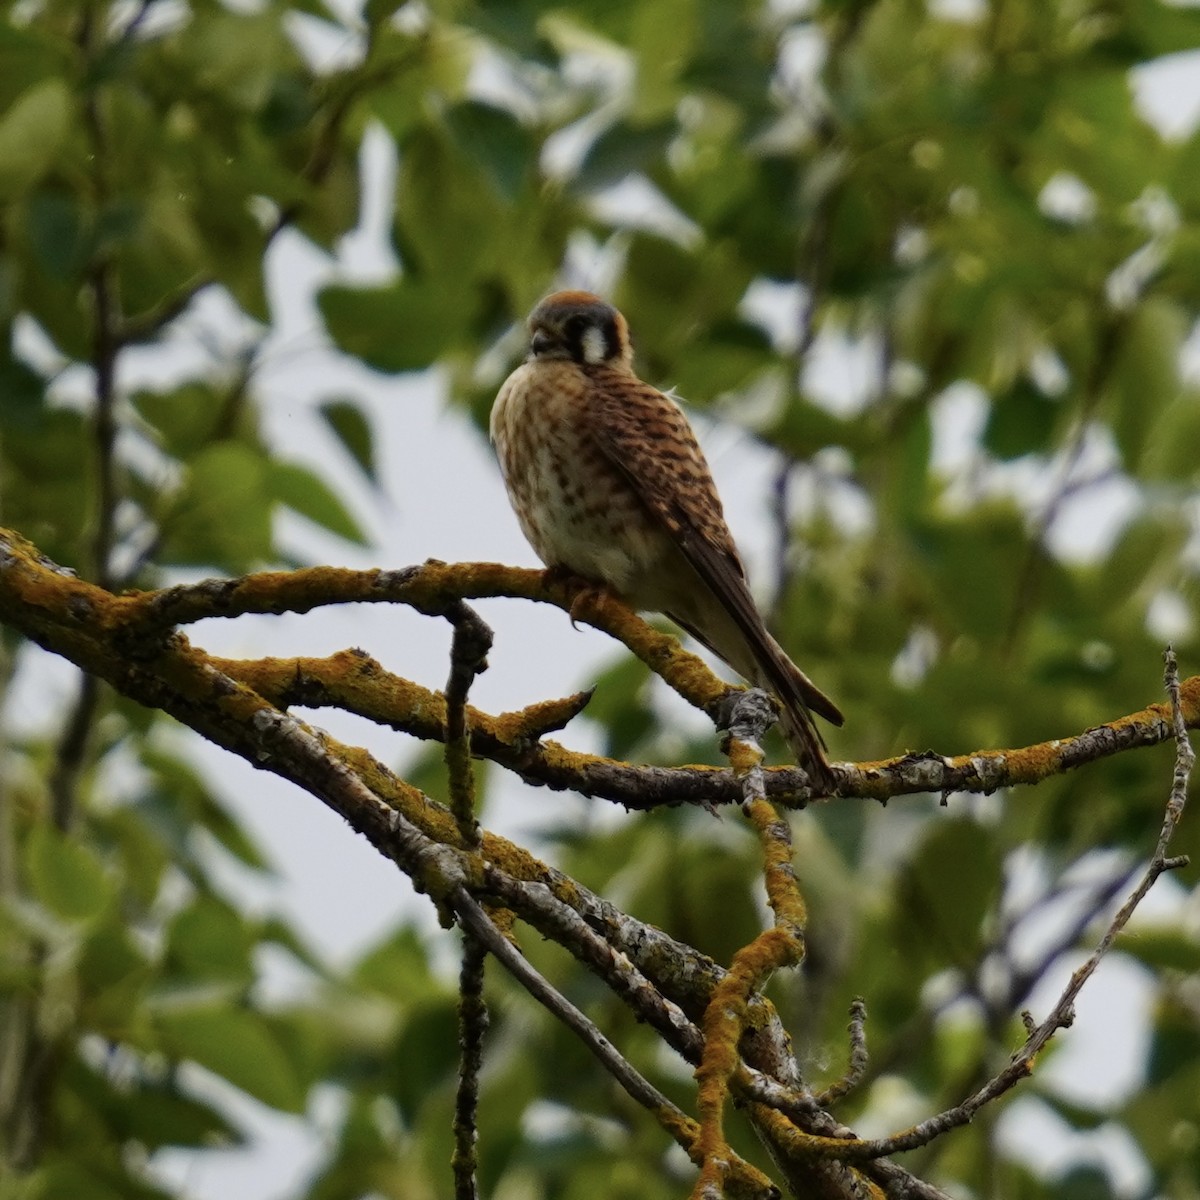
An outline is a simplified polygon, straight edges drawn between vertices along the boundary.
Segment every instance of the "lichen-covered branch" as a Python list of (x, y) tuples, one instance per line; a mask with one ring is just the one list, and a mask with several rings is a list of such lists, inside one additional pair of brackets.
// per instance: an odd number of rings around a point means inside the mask
[[(740, 784), (730, 770), (698, 764), (671, 768), (627, 763), (574, 751), (541, 736), (565, 725), (584, 708), (591, 693), (581, 693), (560, 700), (546, 701), (514, 713), (491, 715), (468, 706), (472, 753), (514, 771), (529, 783), (610, 800), (636, 811), (685, 804), (716, 805), (741, 802)], [(1079, 734), (1005, 752), (979, 751), (957, 756), (913, 755), (878, 763), (835, 763), (839, 798), (887, 799), (930, 792), (989, 792), (1019, 783), (1032, 783), (1140, 746), (1154, 746), (1173, 737), (1168, 707), (1153, 703), (1142, 710)], [(345, 650), (325, 658), (238, 660), (213, 659), (223, 671), (251, 686), (277, 704), (342, 708), (427, 741), (444, 737), (445, 699), (441, 694), (389, 672), (362, 650)], [(779, 803), (803, 803), (809, 793), (802, 770), (792, 767), (763, 767), (764, 792)], [(1180, 682), (1182, 714), (1188, 728), (1200, 727), (1200, 675)]]
[[(731, 1155), (721, 1121), (729, 1098), (740, 1099), (792, 1192), (823, 1198), (938, 1193), (879, 1157), (922, 1144), (963, 1122), (1030, 1072), (1036, 1052), (1071, 1019), (1075, 996), (1158, 875), (1183, 863), (1166, 855), (1167, 843), (1181, 816), (1191, 762), (1186, 730), (1200, 723), (1200, 677), (1179, 682), (1172, 657), (1168, 663), (1169, 705), (1156, 705), (1080, 735), (1027, 748), (946, 758), (925, 753), (882, 763), (837, 765), (838, 797), (886, 798), (915, 791), (980, 790), (1036, 780), (1126, 749), (1176, 738), (1177, 768), (1160, 844), (1145, 875), (1094, 954), (1004, 1071), (960, 1105), (892, 1138), (859, 1139), (824, 1109), (844, 1088), (815, 1097), (801, 1079), (778, 1017), (758, 990), (771, 971), (800, 961), (805, 909), (792, 872), (789, 827), (773, 802), (805, 803), (802, 772), (764, 767), (758, 744), (771, 714), (763, 696), (721, 683), (696, 659), (609, 596), (580, 593), (561, 580), (497, 565), (431, 563), (399, 572), (298, 571), (117, 596), (54, 565), (19, 537), (0, 532), (0, 620), (131, 698), (170, 714), (221, 747), (298, 784), (335, 810), (432, 897), (444, 918), (477, 937), (536, 995), (518, 953), (488, 914), (505, 909), (569, 951), (697, 1068), (699, 1122), (660, 1098), (607, 1041), (546, 994), (538, 997), (577, 1031), (625, 1088), (647, 1106), (702, 1167), (697, 1194), (771, 1195), (771, 1183)], [(608, 797), (633, 807), (739, 801), (759, 833), (773, 926), (736, 955), (729, 970), (635, 919), (515, 845), (473, 825), (472, 755), (487, 757), (537, 783)], [(488, 650), (466, 598), (516, 594), (560, 606), (624, 642), (694, 705), (712, 711), (732, 705), (730, 769), (643, 767), (572, 752), (543, 737), (582, 711), (587, 693), (492, 717), (467, 704), (468, 689)], [(391, 674), (359, 650), (321, 659), (225, 660), (206, 655), (173, 626), (209, 616), (302, 610), (351, 600), (402, 603), (456, 624), (455, 647), (446, 696)], [(446, 746), (454, 811), (437, 804), (367, 754), (306, 725), (286, 709), (334, 705)], [(461, 1121), (460, 1187), (473, 1175), (471, 1118)], [(861, 1015), (852, 1034), (850, 1086), (862, 1071)]]
[[(463, 599), (506, 596), (553, 604), (623, 642), (692, 705), (709, 712), (738, 689), (716, 678), (699, 658), (682, 649), (677, 640), (652, 628), (614, 598), (592, 590), (584, 593), (543, 572), (485, 563), (448, 564), (435, 561), (396, 571), (356, 571), (325, 567), (288, 572), (270, 572), (117, 596), (84, 585), (45, 562), (17, 535), (0, 532), (4, 560), (34, 568), (38, 596), (57, 590), (53, 605), (86, 609), (94, 632), (135, 657), (143, 657), (178, 624), (250, 613), (304, 612), (333, 604), (353, 602), (400, 603), (440, 617)], [(926, 752), (879, 762), (835, 765), (838, 797), (886, 800), (902, 795), (931, 792), (988, 792), (1017, 784), (1030, 784), (1138, 746), (1157, 745), (1173, 736), (1168, 706), (1156, 704), (1079, 734), (1010, 750), (981, 750), (949, 757)], [(741, 787), (731, 771), (705, 767), (661, 768), (637, 766), (579, 754), (537, 737), (535, 710), (489, 719), (471, 709), (472, 751), (519, 772), (527, 781), (615, 800), (631, 808), (647, 809), (676, 803), (740, 803)], [(278, 697), (278, 702), (346, 707), (427, 739), (444, 738), (444, 697), (387, 673), (364, 654), (345, 652), (328, 660), (264, 660), (227, 670)], [(812, 795), (801, 769), (787, 767), (764, 769), (764, 793), (773, 800), (803, 805)], [(1200, 679), (1197, 675), (1180, 683), (1181, 712), (1188, 728), (1200, 727)], [(551, 703), (551, 718), (541, 732), (569, 719), (585, 698)], [(36, 615), (15, 613), (9, 622), (20, 628), (38, 626)], [(65, 643), (49, 647), (71, 658)]]

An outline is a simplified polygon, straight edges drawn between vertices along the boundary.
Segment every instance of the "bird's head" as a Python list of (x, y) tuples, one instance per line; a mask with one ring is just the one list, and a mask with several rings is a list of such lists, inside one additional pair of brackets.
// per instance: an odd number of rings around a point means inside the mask
[(566, 360), (587, 365), (603, 365), (630, 368), (632, 360), (632, 348), (625, 319), (617, 309), (596, 295), (580, 291), (561, 291), (549, 295), (538, 304), (528, 319), (531, 360)]

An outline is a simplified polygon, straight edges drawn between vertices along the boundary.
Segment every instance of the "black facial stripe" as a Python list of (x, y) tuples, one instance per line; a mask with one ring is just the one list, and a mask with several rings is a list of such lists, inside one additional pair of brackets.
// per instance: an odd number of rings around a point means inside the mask
[(562, 325), (567, 347), (573, 359), (581, 363), (586, 361), (584, 343), (585, 334), (592, 329), (598, 330), (603, 339), (605, 361), (618, 357), (620, 350), (615, 312), (608, 305), (594, 305), (571, 314)]
[(607, 314), (605, 321), (601, 327), (604, 335), (606, 360), (616, 359), (620, 354), (621, 349), (618, 336), (617, 323), (613, 314)]

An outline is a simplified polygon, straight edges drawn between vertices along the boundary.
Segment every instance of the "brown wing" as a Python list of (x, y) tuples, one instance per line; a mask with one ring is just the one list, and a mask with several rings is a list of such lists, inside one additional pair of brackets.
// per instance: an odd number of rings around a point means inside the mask
[(839, 725), (842, 713), (790, 661), (767, 632), (749, 590), (741, 561), (727, 526), (708, 464), (683, 413), (668, 396), (628, 374), (600, 367), (590, 372), (594, 386), (589, 407), (589, 427), (606, 456), (623, 474), (647, 510), (669, 529), (690, 565), (734, 619), (762, 673), (764, 681), (789, 708), (800, 705), (795, 718), (807, 725), (818, 748), (822, 741), (806, 713), (809, 706)]
[[(730, 576), (745, 588), (744, 569), (723, 515), (723, 510), (708, 464), (681, 409), (667, 396), (629, 374), (598, 367), (589, 372), (593, 382), (588, 405), (588, 427), (608, 459), (622, 472), (645, 507), (669, 529), (684, 548), (690, 562), (694, 555), (702, 557), (708, 569)], [(699, 572), (701, 563), (692, 562)]]

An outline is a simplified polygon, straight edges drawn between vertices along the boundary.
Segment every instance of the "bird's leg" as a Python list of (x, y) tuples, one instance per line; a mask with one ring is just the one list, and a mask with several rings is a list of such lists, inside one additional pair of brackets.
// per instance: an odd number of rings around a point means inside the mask
[(563, 566), (554, 566), (546, 569), (544, 573), (545, 582), (551, 587), (560, 588), (567, 593), (569, 600), (567, 611), (573, 628), (577, 628), (577, 623), (587, 610), (598, 606), (609, 599), (616, 598), (616, 594), (605, 584), (581, 576)]

